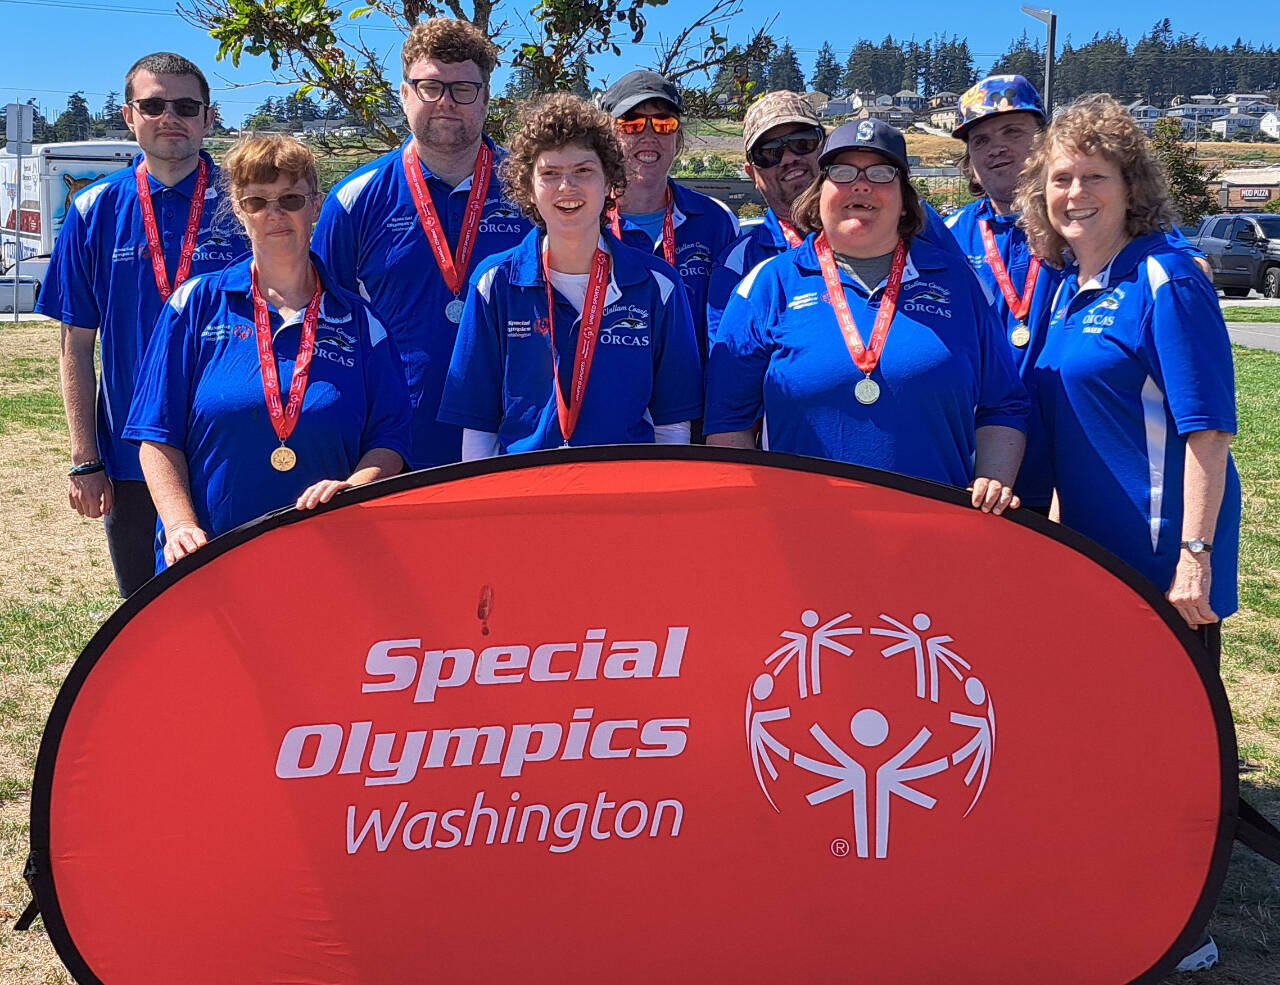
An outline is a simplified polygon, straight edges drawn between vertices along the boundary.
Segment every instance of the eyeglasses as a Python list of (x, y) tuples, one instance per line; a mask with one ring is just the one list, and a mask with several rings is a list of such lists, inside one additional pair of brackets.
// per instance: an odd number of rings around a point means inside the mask
[(863, 168), (850, 164), (839, 163), (830, 165), (824, 169), (825, 176), (831, 181), (838, 184), (850, 184), (858, 180), (860, 176), (865, 175), (868, 181), (875, 184), (886, 184), (894, 182), (899, 174), (899, 169), (893, 164), (874, 164)]
[(486, 87), (484, 83), (469, 81), (444, 82), (434, 79), (405, 79), (413, 88), (419, 99), (429, 103), (439, 101), (447, 90), (453, 103), (460, 105), (469, 105), (474, 103)]
[(177, 116), (185, 118), (194, 118), (200, 115), (206, 105), (203, 101), (190, 98), (181, 98), (173, 100), (169, 100), (157, 97), (150, 97), (131, 101), (131, 105), (135, 107), (143, 116), (150, 118), (157, 118), (163, 116), (167, 107), (172, 106)]
[(250, 215), (254, 215), (267, 209), (270, 205), (275, 204), (283, 211), (292, 213), (302, 210), (313, 196), (309, 194), (289, 193), (274, 199), (269, 199), (258, 196), (249, 196), (238, 199), (238, 203), (243, 212)]
[(791, 133), (783, 136), (758, 143), (748, 152), (748, 159), (753, 166), (768, 169), (780, 164), (787, 150), (798, 156), (806, 156), (815, 152), (822, 143), (824, 135), (821, 129), (816, 127)]
[(636, 135), (643, 133), (647, 125), (651, 125), (654, 133), (660, 135), (668, 135), (676, 133), (680, 127), (680, 118), (674, 115), (666, 114), (656, 115), (632, 114), (614, 121), (619, 134)]

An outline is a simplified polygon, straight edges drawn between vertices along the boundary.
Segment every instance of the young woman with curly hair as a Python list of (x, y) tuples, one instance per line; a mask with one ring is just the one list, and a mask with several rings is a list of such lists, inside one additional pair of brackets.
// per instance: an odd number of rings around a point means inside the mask
[(1235, 611), (1240, 487), (1229, 449), (1237, 425), (1231, 348), (1215, 292), (1187, 252), (1171, 243), (1167, 233), (1174, 216), (1164, 175), (1128, 112), (1108, 96), (1081, 98), (1053, 121), (1034, 149), (1024, 170), (1018, 201), (1032, 248), (1049, 262), (1067, 266), (1033, 376), (1049, 435), (1061, 521), (1108, 547), (1163, 589), (1191, 628), (1208, 627), (1207, 640), (1213, 646), (1218, 621)]
[(505, 192), (537, 226), (519, 246), (490, 258), (472, 277), (440, 411), (440, 420), (463, 427), (463, 459), (573, 445), (689, 441), (689, 420), (700, 416), (702, 399), (700, 362), (688, 303), (676, 271), (660, 258), (622, 244), (607, 229), (608, 212), (627, 180), (622, 153), (611, 118), (573, 95), (553, 94), (527, 107), (501, 174)]

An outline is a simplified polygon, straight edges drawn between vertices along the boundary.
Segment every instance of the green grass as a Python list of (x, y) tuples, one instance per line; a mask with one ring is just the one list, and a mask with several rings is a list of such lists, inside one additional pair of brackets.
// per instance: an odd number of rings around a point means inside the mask
[(1234, 322), (1280, 323), (1280, 306), (1247, 307), (1242, 306), (1238, 307), (1224, 307), (1222, 310), (1225, 321)]
[(0, 434), (8, 434), (11, 425), (34, 429), (66, 427), (61, 397), (56, 384), (51, 387), (0, 394)]

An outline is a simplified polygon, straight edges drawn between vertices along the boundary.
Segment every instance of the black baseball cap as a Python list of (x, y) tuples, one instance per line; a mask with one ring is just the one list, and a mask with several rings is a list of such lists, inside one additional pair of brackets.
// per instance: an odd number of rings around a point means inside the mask
[(683, 109), (683, 100), (676, 86), (660, 74), (649, 70), (636, 70), (626, 74), (606, 90), (599, 99), (600, 108), (615, 118), (619, 118), (638, 105), (650, 99), (659, 99), (670, 103), (679, 114)]
[(849, 150), (868, 150), (878, 152), (901, 169), (904, 175), (909, 172), (905, 138), (900, 130), (874, 117), (845, 123), (834, 130), (828, 138), (818, 161), (820, 168), (824, 168), (843, 152)]

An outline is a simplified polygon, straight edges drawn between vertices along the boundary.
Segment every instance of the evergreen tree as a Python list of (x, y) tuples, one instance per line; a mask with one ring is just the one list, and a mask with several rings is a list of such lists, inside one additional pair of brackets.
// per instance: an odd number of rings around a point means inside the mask
[(992, 65), (989, 74), (993, 75), (1006, 74), (1022, 75), (1040, 90), (1043, 83), (1045, 68), (1043, 49), (1039, 41), (1032, 42), (1024, 30), (1020, 37), (1012, 42), (1004, 54)]
[(846, 62), (842, 83), (846, 93), (857, 91), (874, 91), (876, 47), (867, 40), (859, 40), (851, 51)]
[(818, 53), (810, 83), (812, 89), (831, 95), (836, 94), (841, 86), (841, 69), (830, 43), (824, 42)]
[(63, 141), (84, 140), (90, 138), (92, 126), (90, 110), (82, 92), (75, 92), (69, 96), (66, 109), (56, 120), (53, 127), (56, 140)]
[(914, 38), (904, 46), (904, 69), (901, 85), (902, 89), (924, 94), (926, 76), (931, 53), (928, 43), (924, 45), (917, 44)]
[(805, 88), (804, 79), (795, 50), (787, 40), (769, 62), (764, 80), (767, 90), (788, 90), (796, 92), (803, 92)]
[(114, 129), (123, 128), (124, 124), (119, 101), (119, 93), (113, 91), (108, 93), (103, 105), (100, 117), (106, 124), (107, 128)]
[(873, 86), (878, 93), (891, 95), (899, 91), (905, 71), (906, 61), (903, 51), (890, 35), (886, 35), (875, 53), (874, 64)]

